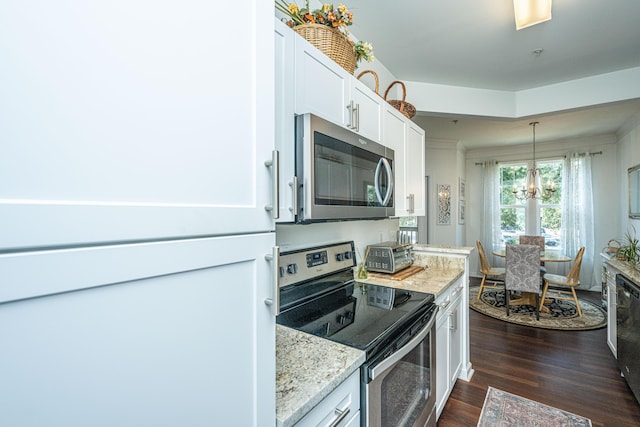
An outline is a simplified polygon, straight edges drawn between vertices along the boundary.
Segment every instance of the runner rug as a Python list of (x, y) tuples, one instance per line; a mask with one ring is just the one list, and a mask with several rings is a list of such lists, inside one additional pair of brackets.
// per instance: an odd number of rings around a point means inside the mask
[(515, 305), (510, 310), (510, 316), (506, 317), (506, 308), (504, 304), (504, 289), (485, 289), (480, 299), (476, 297), (480, 286), (470, 287), (469, 302), (470, 308), (484, 314), (507, 322), (534, 327), (559, 330), (586, 330), (597, 329), (605, 327), (607, 322), (606, 312), (595, 303), (578, 298), (583, 314), (582, 318), (578, 314), (574, 302), (550, 297), (550, 304), (544, 304), (550, 308), (550, 313), (540, 312), (540, 321), (536, 320), (534, 307), (527, 305)]
[(484, 427), (578, 427), (592, 427), (591, 420), (569, 412), (524, 398), (489, 386), (477, 427)]

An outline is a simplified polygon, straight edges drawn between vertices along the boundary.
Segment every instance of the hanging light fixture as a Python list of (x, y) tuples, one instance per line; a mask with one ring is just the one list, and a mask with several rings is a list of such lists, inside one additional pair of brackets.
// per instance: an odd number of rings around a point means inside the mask
[(536, 121), (528, 124), (533, 127), (533, 154), (532, 167), (527, 169), (525, 181), (522, 188), (519, 190), (514, 182), (513, 194), (518, 200), (538, 199), (545, 199), (551, 196), (555, 191), (555, 184), (549, 179), (545, 188), (542, 187), (542, 180), (540, 171), (537, 167), (535, 153), (535, 126), (540, 123)]
[(552, 0), (514, 0), (514, 8), (516, 25), (516, 29), (519, 30), (551, 19), (551, 10)]

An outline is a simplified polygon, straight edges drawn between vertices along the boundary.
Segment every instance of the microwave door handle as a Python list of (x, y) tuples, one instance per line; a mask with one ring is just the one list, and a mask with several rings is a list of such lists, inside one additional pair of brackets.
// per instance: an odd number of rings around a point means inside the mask
[[(375, 185), (374, 185), (377, 198), (379, 203), (383, 206), (387, 206), (392, 196), (394, 184), (393, 179), (393, 175), (390, 163), (386, 158), (381, 157), (376, 168), (374, 179)], [(386, 193), (384, 197), (381, 195), (379, 183), (379, 179), (382, 167), (384, 167), (386, 174), (388, 178), (388, 184)]]

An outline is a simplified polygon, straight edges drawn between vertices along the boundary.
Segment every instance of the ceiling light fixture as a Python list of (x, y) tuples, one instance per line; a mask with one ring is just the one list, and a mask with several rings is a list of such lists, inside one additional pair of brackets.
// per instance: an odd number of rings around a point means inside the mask
[(532, 167), (527, 170), (525, 181), (523, 184), (522, 189), (518, 189), (516, 184), (514, 182), (513, 193), (518, 200), (539, 199), (548, 199), (555, 191), (555, 184), (549, 179), (545, 188), (542, 191), (542, 180), (540, 170), (537, 168), (535, 154), (535, 126), (540, 122), (532, 122), (528, 124), (533, 127), (533, 154)]
[(519, 30), (551, 19), (551, 12), (552, 0), (514, 0), (514, 8), (516, 25), (516, 29)]

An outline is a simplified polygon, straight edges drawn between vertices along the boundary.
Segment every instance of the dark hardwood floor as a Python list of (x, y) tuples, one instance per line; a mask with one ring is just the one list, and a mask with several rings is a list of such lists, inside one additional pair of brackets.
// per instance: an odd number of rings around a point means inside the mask
[[(475, 426), (479, 418), (488, 386), (496, 388), (568, 411), (591, 419), (593, 427), (640, 427), (640, 405), (635, 399), (617, 367), (616, 362), (606, 342), (606, 328), (589, 331), (555, 331), (510, 324), (470, 310), (470, 358), (475, 372), (470, 382), (458, 380), (438, 421), (438, 427), (455, 426)], [(595, 302), (600, 300), (599, 292), (582, 292), (578, 296)]]

